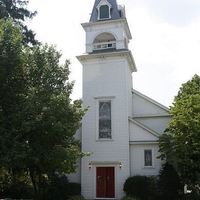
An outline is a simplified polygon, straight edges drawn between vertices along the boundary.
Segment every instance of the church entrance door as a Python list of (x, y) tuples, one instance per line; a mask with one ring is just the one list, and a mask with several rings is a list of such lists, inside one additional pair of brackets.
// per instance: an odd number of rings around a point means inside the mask
[(115, 196), (115, 168), (113, 167), (97, 167), (96, 170), (96, 197), (99, 198), (114, 198)]

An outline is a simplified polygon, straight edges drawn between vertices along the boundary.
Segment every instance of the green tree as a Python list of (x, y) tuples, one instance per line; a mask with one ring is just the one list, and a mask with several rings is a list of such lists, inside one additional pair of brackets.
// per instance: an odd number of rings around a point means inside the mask
[(11, 23), (4, 20), (0, 20), (0, 162), (2, 167), (9, 170), (14, 174), (27, 172), (31, 179), (36, 194), (40, 197), (43, 191), (44, 182), (51, 174), (56, 172), (61, 174), (75, 172), (77, 159), (87, 154), (80, 152), (80, 142), (74, 138), (74, 135), (81, 124), (81, 120), (87, 110), (81, 107), (82, 102), (79, 100), (72, 102), (70, 98), (74, 83), (69, 81), (69, 66), (70, 62), (67, 60), (64, 65), (60, 65), (59, 60), (61, 55), (53, 46), (43, 45), (45, 46), (37, 45), (32, 48), (24, 47), (22, 41), (22, 34), (19, 28)]
[(180, 198), (183, 193), (183, 184), (181, 184), (180, 178), (175, 168), (171, 164), (165, 163), (162, 167), (159, 173), (158, 180), (158, 189), (159, 199), (164, 200), (176, 200)]
[(28, 29), (28, 27), (25, 23), (25, 22), (28, 18), (30, 20), (37, 14), (36, 10), (35, 12), (28, 11), (27, 6), (29, 2), (28, 0), (0, 0), (0, 19), (4, 19), (11, 20), (15, 23), (19, 25), (23, 34), (23, 43), (27, 45), (30, 44), (34, 45), (38, 43), (38, 42), (35, 38), (35, 34), (32, 30)]
[(173, 116), (172, 120), (169, 122), (168, 127), (165, 134), (162, 135), (159, 140), (160, 152), (161, 153), (160, 158), (164, 159), (166, 157), (168, 162), (172, 163), (176, 162), (178, 171), (183, 180), (186, 184), (196, 185), (200, 180), (200, 78), (197, 74), (192, 79), (182, 85), (177, 95), (174, 99), (173, 105), (170, 108), (171, 113)]

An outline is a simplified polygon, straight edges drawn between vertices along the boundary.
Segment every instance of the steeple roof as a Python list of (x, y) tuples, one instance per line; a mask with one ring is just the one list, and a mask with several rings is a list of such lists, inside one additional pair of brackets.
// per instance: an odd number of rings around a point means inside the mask
[[(111, 13), (111, 18), (108, 20), (113, 20), (122, 18), (120, 16), (120, 12), (118, 8), (117, 1), (115, 0), (107, 0), (111, 5), (112, 6)], [(98, 12), (97, 7), (102, 0), (95, 0), (95, 1), (92, 12), (90, 19), (90, 22), (95, 22), (99, 21), (98, 18)]]

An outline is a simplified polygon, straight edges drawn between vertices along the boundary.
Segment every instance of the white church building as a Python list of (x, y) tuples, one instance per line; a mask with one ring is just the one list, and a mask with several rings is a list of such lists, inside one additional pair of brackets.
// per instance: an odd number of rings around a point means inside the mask
[(86, 53), (77, 57), (83, 67), (83, 107), (89, 106), (89, 109), (83, 118), (82, 127), (77, 133), (77, 137), (82, 141), (82, 152), (93, 152), (90, 156), (82, 158), (77, 173), (68, 176), (69, 180), (81, 183), (82, 189), (82, 194), (85, 199), (119, 199), (124, 196), (123, 185), (126, 179), (131, 176), (136, 174), (147, 175), (154, 175), (158, 174), (162, 164), (161, 160), (157, 159), (158, 154), (158, 138), (163, 133), (166, 128), (167, 124), (171, 119), (168, 108), (132, 88), (132, 73), (137, 71), (133, 56), (128, 47), (129, 42), (132, 38), (125, 14), (125, 7), (117, 4), (117, 0), (95, 0), (94, 5), (89, 22), (83, 23), (82, 26), (86, 33)]

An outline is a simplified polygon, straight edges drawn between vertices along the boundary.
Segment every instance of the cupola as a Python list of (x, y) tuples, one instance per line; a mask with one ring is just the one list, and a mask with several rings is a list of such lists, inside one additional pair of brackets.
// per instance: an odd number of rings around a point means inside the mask
[(128, 49), (128, 43), (132, 38), (127, 21), (125, 15), (125, 7), (122, 5), (118, 5), (116, 0), (95, 0), (90, 19), (88, 23), (81, 24), (86, 32), (86, 53), (100, 53), (103, 51), (117, 51), (125, 49)]

